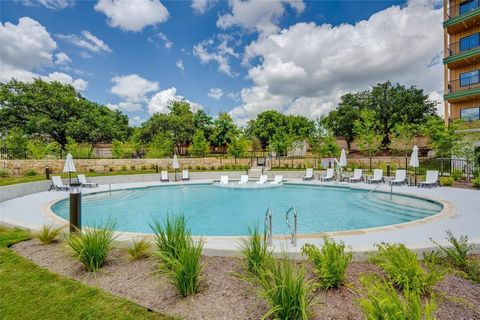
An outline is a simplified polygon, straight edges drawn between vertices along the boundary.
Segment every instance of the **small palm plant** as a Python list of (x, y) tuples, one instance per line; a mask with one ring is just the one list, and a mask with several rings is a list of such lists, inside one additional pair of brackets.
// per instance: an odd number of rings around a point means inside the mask
[(265, 231), (262, 237), (261, 233), (260, 235), (258, 224), (253, 227), (248, 227), (248, 231), (249, 235), (248, 238), (242, 240), (241, 250), (243, 255), (246, 262), (247, 270), (251, 275), (256, 276), (260, 273), (262, 268), (265, 261), (271, 257), (271, 252), (268, 249)]
[(148, 257), (148, 252), (150, 248), (150, 243), (145, 239), (141, 239), (136, 241), (135, 242), (134, 240), (130, 246), (126, 248), (127, 253), (129, 254), (130, 260), (134, 261), (135, 260), (139, 260)]
[(100, 269), (104, 264), (107, 257), (111, 250), (114, 239), (114, 234), (115, 224), (111, 223), (107, 223), (102, 229), (96, 228), (87, 228), (67, 236), (66, 241), (69, 248), (73, 251), (74, 255), (85, 267), (87, 271), (94, 272)]
[(39, 240), (42, 244), (50, 244), (56, 241), (57, 237), (62, 231), (63, 227), (59, 226), (60, 227), (53, 226), (43, 225), (41, 229), (38, 231), (33, 233), (33, 236)]

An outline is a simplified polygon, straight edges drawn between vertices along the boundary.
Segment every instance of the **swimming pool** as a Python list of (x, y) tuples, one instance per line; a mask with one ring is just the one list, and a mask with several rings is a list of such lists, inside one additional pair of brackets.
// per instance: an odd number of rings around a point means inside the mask
[[(442, 204), (429, 200), (396, 194), (390, 199), (390, 194), (342, 187), (331, 187), (287, 184), (271, 187), (251, 185), (247, 187), (227, 187), (214, 184), (192, 184), (149, 187), (83, 195), (82, 205), (82, 225), (97, 225), (114, 220), (118, 231), (152, 233), (149, 224), (156, 219), (164, 219), (168, 214), (172, 215), (182, 213), (187, 217), (188, 225), (193, 235), (206, 236), (239, 236), (247, 234), (246, 227), (257, 223), (262, 226), (267, 208), (271, 208), (273, 213), (273, 234), (288, 234), (288, 228), (285, 222), (285, 212), (292, 206), (298, 210), (298, 234), (304, 234), (370, 228), (402, 223), (420, 219), (433, 215), (442, 210)], [(51, 206), (53, 212), (64, 219), (68, 219), (69, 211), (68, 198), (57, 202)]]

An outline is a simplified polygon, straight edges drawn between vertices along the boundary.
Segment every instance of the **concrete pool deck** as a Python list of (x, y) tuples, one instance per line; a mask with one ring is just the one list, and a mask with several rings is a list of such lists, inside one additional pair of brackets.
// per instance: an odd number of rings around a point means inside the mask
[[(374, 244), (384, 242), (401, 243), (420, 254), (425, 251), (431, 250), (433, 245), (430, 238), (443, 245), (447, 245), (445, 238), (445, 230), (451, 230), (455, 236), (467, 235), (474, 246), (475, 252), (480, 253), (480, 191), (474, 190), (444, 187), (431, 189), (406, 186), (397, 186), (393, 188), (394, 193), (411, 195), (422, 197), (440, 202), (444, 205), (444, 209), (436, 215), (406, 223), (375, 228), (314, 234), (299, 234), (296, 248), (292, 246), (287, 236), (274, 236), (273, 245), (274, 252), (279, 254), (285, 251), (289, 255), (294, 258), (300, 258), (300, 248), (307, 243), (322, 245), (322, 236), (326, 235), (337, 240), (344, 241), (357, 259), (364, 257), (365, 253), (374, 250)], [(65, 221), (51, 212), (50, 205), (67, 197), (69, 193), (64, 191), (43, 191), (29, 194), (0, 202), (0, 224), (36, 230), (45, 225), (66, 225)], [(202, 238), (204, 242), (204, 255), (238, 255), (241, 237), (212, 237), (208, 236)], [(83, 188), (84, 194), (113, 190), (117, 190), (155, 186), (164, 186), (180, 184), (201, 184), (212, 183), (213, 179), (199, 179), (185, 182), (174, 182), (162, 183), (157, 181), (125, 182), (99, 185), (99, 188)], [(349, 187), (370, 190), (378, 186), (362, 183), (353, 184), (330, 182), (325, 183), (317, 181), (304, 182), (300, 179), (290, 179), (285, 183), (325, 186)], [(151, 234), (116, 232), (118, 242), (127, 242), (140, 237), (152, 238)], [(383, 192), (390, 192), (390, 187), (384, 183), (377, 190)]]

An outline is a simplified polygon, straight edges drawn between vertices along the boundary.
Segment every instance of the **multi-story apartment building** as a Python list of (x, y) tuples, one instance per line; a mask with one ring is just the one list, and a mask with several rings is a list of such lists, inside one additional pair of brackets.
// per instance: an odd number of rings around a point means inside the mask
[(444, 97), (445, 103), (445, 119), (446, 123), (454, 119), (462, 118), (470, 123), (475, 127), (480, 127), (479, 123), (480, 115), (480, 0), (444, 0), (444, 71), (445, 93)]

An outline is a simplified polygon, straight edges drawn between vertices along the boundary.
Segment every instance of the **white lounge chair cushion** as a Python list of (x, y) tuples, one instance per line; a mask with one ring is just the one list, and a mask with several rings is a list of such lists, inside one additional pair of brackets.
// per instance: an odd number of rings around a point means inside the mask
[(220, 183), (223, 184), (228, 184), (229, 180), (229, 177), (226, 175), (222, 175), (220, 178)]
[(189, 179), (189, 171), (187, 170), (183, 170), (182, 173), (182, 179)]
[(283, 176), (281, 175), (275, 175), (274, 179), (275, 180), (270, 183), (273, 184), (278, 184), (282, 183), (283, 179)]
[(166, 171), (161, 171), (161, 180), (169, 180), (168, 176), (168, 172)]

